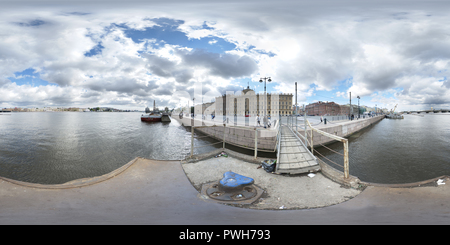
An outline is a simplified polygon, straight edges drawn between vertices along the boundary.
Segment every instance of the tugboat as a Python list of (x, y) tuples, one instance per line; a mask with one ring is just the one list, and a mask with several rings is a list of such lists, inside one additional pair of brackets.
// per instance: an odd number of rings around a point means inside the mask
[(155, 102), (154, 100), (153, 111), (150, 111), (148, 107), (147, 106), (144, 112), (148, 114), (142, 114), (141, 117), (141, 121), (152, 122), (160, 122), (162, 117), (162, 114), (158, 111), (156, 110), (155, 106)]

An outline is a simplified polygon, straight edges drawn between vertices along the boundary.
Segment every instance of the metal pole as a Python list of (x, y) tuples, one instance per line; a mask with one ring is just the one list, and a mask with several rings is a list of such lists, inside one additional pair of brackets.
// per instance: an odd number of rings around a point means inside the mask
[[(264, 110), (264, 118), (266, 118), (267, 103), (266, 96), (266, 80), (268, 79), (269, 82), (271, 82), (271, 78), (269, 77), (265, 77), (263, 78), (262, 79), (261, 77), (259, 82), (263, 82), (263, 79), (264, 79), (264, 104), (262, 109)], [(267, 126), (267, 122), (263, 120), (264, 124), (264, 128), (268, 127)]]
[(308, 146), (307, 137), (307, 131), (306, 116), (306, 112), (305, 105), (303, 105), (304, 117), (304, 131), (305, 141), (305, 145)]
[(191, 150), (190, 157), (194, 156), (193, 155), (193, 151), (194, 147), (193, 149), (194, 141), (194, 127), (195, 126), (191, 125)]
[(343, 140), (344, 148), (344, 178), (347, 179), (349, 178), (349, 166), (348, 149), (348, 141), (346, 138), (344, 142)]
[(350, 102), (349, 115), (349, 119), (351, 119), (352, 108), (351, 101), (351, 92), (349, 92), (350, 94), (349, 98), (350, 96)]
[(257, 129), (255, 126), (255, 144), (254, 157), (256, 160), (257, 156), (257, 138), (258, 132), (257, 134)]
[(224, 125), (223, 132), (223, 150), (225, 150), (225, 132), (226, 124), (222, 124)]
[(295, 82), (295, 109), (294, 111), (295, 115), (296, 129), (296, 133), (298, 132), (297, 125), (297, 113), (298, 115), (297, 106), (297, 82)]

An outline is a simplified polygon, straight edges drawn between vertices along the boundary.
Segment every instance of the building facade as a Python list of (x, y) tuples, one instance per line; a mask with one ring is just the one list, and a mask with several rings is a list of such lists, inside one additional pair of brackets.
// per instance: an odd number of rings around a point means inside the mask
[[(358, 107), (358, 105), (352, 104), (340, 105), (334, 102), (324, 102), (320, 101), (318, 102), (312, 103), (305, 106), (307, 115), (314, 116), (328, 116), (347, 115), (351, 115), (358, 116), (358, 109), (361, 115), (366, 111), (367, 111), (367, 107), (363, 106)], [(300, 107), (299, 114), (304, 114), (303, 109), (304, 108)]]
[(215, 115), (242, 116), (254, 116), (258, 115), (263, 116), (265, 111), (268, 116), (280, 115), (284, 116), (292, 114), (292, 101), (293, 95), (285, 93), (267, 93), (264, 97), (264, 94), (257, 94), (251, 88), (244, 89), (241, 94), (227, 94), (215, 98)]

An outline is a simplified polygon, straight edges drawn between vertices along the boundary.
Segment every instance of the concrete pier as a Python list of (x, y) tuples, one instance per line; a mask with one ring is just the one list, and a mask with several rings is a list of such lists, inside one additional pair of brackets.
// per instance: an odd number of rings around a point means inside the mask
[[(255, 127), (253, 122), (252, 126), (234, 126), (234, 123), (226, 123), (225, 129), (220, 122), (208, 120), (194, 119), (187, 117), (180, 119), (176, 116), (172, 117), (181, 123), (185, 126), (211, 126), (216, 125), (216, 127), (212, 127), (198, 128), (197, 130), (203, 133), (219, 140), (223, 140), (223, 131), (225, 130), (225, 142), (237, 146), (248, 149), (254, 149), (255, 135), (255, 129), (257, 129), (257, 143), (258, 151), (269, 151), (274, 152), (276, 147), (276, 135), (277, 137), (276, 123), (272, 122), (272, 127), (265, 129), (262, 127)], [(332, 134), (345, 138), (385, 118), (384, 115), (377, 116), (368, 118), (360, 119), (337, 121), (327, 121), (327, 125), (324, 122), (314, 126), (316, 128), (326, 132)], [(313, 140), (314, 147), (334, 142), (334, 140), (328, 137), (322, 135), (316, 132), (313, 132), (314, 142)], [(297, 131), (302, 135), (304, 135), (304, 130), (299, 127), (303, 125), (303, 117), (299, 117)], [(293, 126), (293, 130), (295, 130), (295, 126)]]

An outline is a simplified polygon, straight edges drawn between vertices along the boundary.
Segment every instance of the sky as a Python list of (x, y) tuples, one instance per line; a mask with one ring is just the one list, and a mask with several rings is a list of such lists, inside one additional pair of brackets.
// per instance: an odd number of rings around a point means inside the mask
[(78, 1), (0, 0), (0, 108), (19, 107), (107, 107), (142, 110), (156, 102), (157, 107), (177, 107), (211, 101), (216, 97), (226, 93), (238, 94), (248, 86), (259, 93), (264, 93), (264, 83), (259, 82), (261, 78), (270, 77), (272, 81), (265, 84), (269, 93), (294, 93), (297, 81), (297, 104), (301, 105), (322, 101), (333, 101), (339, 104), (348, 104), (350, 92), (352, 104), (357, 104), (359, 95), (361, 105), (391, 109), (397, 104), (397, 111), (450, 108), (450, 85), (448, 81), (450, 60), (450, 1), (342, 1), (338, 0), (320, 1), (267, 1), (263, 0), (233, 1), (176, 0), (158, 1), (108, 1), (104, 0)]

